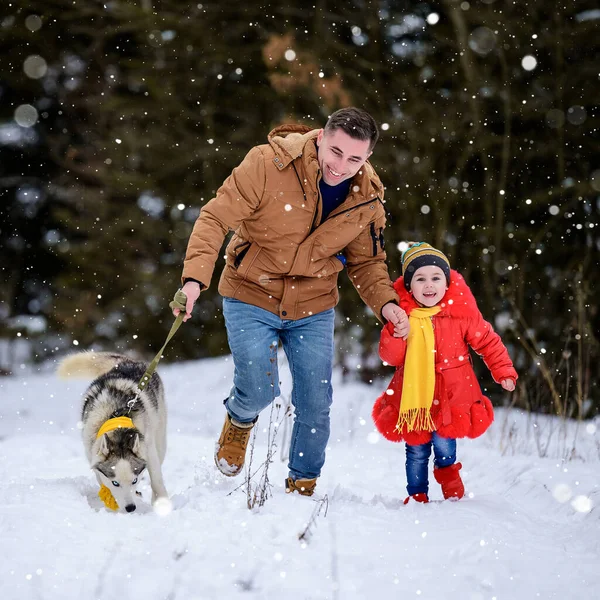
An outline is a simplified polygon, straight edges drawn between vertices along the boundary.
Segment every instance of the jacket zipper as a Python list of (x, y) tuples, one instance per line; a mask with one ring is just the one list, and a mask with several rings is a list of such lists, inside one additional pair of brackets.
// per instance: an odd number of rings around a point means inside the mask
[(373, 256), (377, 256), (377, 247), (378, 237), (375, 230), (375, 223), (371, 221), (370, 227), (370, 231), (372, 239), (373, 247)]
[[(336, 216), (345, 212), (349, 212), (353, 210), (376, 201), (377, 201), (383, 204), (380, 198), (376, 196), (376, 198), (371, 199), (347, 209), (329, 215), (328, 219)], [(317, 202), (315, 209), (311, 226), (311, 234), (316, 227), (316, 220), (318, 212), (319, 205), (321, 201), (321, 198), (319, 190), (319, 178), (317, 181)], [(301, 180), (295, 165), (293, 161), (291, 163), (297, 178), (304, 197), (305, 202), (308, 203), (304, 187)]]
[(363, 206), (374, 202), (377, 201), (381, 203), (381, 201), (379, 197), (377, 197), (372, 199), (356, 205), (347, 209), (343, 210), (340, 211), (336, 213), (332, 213), (328, 218), (331, 218), (339, 215), (345, 212), (349, 212)]
[[(294, 163), (292, 160), (291, 164), (293, 168), (299, 183), (305, 202), (308, 206), (308, 200), (304, 188), (304, 186)], [(314, 231), (319, 205), (320, 199), (320, 195), (317, 191), (317, 202), (314, 210), (312, 223), (311, 225), (310, 232)], [(319, 181), (317, 181), (317, 190), (319, 189), (318, 185)]]

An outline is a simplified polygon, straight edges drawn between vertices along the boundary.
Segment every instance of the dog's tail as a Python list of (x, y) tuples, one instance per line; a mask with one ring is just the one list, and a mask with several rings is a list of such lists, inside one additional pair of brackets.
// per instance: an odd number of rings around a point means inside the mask
[(91, 377), (94, 378), (101, 376), (123, 361), (128, 357), (119, 354), (107, 352), (95, 352), (82, 352), (69, 355), (60, 362), (57, 368), (57, 374), (62, 379)]

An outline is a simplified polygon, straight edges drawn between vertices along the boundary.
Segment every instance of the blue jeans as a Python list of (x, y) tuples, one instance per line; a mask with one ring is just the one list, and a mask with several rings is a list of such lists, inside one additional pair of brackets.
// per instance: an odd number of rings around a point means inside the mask
[(444, 438), (433, 432), (431, 441), (427, 443), (419, 445), (412, 445), (406, 444), (406, 459), (407, 491), (410, 496), (419, 493), (428, 493), (428, 465), (432, 447), (434, 452), (434, 468), (441, 468), (449, 466), (456, 462), (456, 439)]
[(295, 409), (295, 418), (291, 437), (288, 469), (292, 479), (319, 477), (325, 458), (325, 452), (330, 433), (330, 409), (333, 391), (331, 382), (334, 350), (334, 310), (332, 309), (298, 320), (282, 320), (279, 316), (261, 308), (230, 298), (223, 298), (223, 308), (229, 345), (234, 361), (234, 377), (233, 386), (225, 404), (230, 416), (241, 422), (250, 422), (280, 394), (277, 358), (277, 348), (280, 340), (287, 357), (292, 377), (292, 392), (291, 401)]

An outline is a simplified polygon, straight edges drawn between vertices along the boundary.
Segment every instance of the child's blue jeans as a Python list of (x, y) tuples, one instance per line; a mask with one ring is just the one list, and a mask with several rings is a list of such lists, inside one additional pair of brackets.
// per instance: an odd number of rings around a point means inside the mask
[(410, 496), (419, 493), (428, 493), (428, 465), (432, 447), (434, 452), (434, 468), (441, 468), (449, 466), (456, 462), (456, 439), (444, 438), (433, 432), (431, 441), (420, 445), (412, 445), (406, 444), (406, 461), (407, 491)]

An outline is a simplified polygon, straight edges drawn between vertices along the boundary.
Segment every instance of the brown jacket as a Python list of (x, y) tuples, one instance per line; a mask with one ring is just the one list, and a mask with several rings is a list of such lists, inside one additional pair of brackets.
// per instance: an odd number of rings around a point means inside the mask
[(321, 223), (322, 206), (318, 185), (321, 175), (317, 160), (316, 139), (319, 131), (295, 124), (275, 128), (269, 135), (267, 144), (254, 147), (218, 190), (216, 196), (202, 208), (188, 243), (182, 278), (192, 278), (208, 286), (224, 239), (229, 230), (235, 231), (226, 249), (226, 264), (219, 282), (219, 294), (263, 308), (285, 319), (296, 320), (334, 307), (338, 301), (337, 277), (344, 265), (335, 255), (342, 251), (347, 261), (348, 274), (362, 299), (380, 319), (383, 305), (398, 298), (388, 274), (383, 246), (385, 219), (382, 184), (370, 164), (366, 163), (353, 179), (348, 198)]

